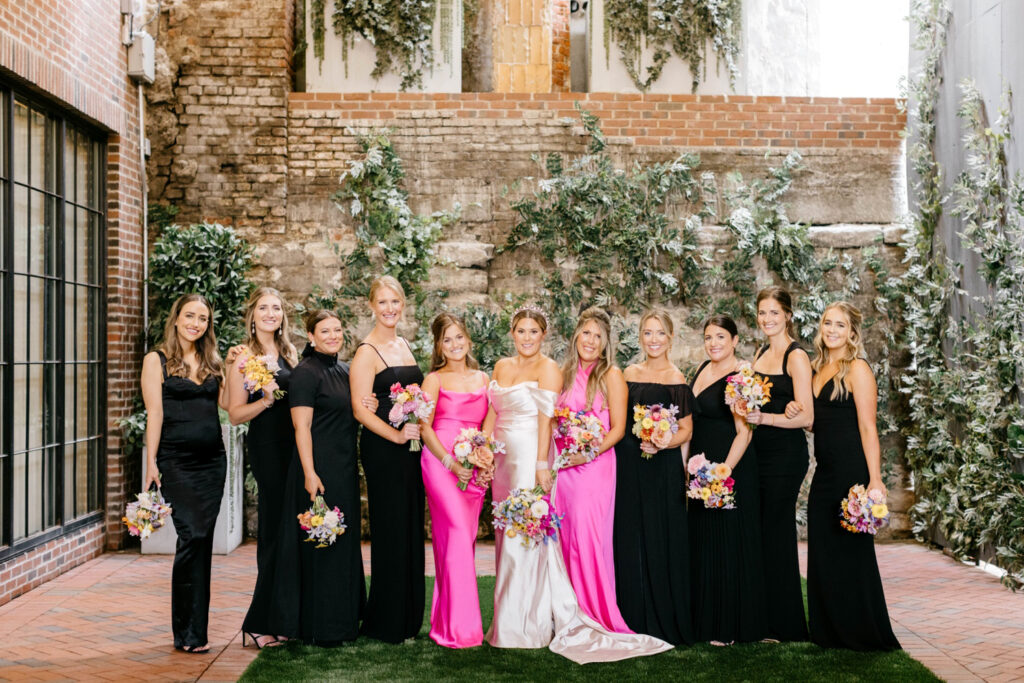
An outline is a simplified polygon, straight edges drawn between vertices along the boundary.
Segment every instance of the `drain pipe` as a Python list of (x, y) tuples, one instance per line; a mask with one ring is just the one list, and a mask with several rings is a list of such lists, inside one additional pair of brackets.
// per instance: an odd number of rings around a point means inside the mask
[(139, 126), (139, 155), (142, 202), (142, 257), (143, 279), (142, 301), (143, 321), (143, 338), (144, 352), (148, 352), (148, 328), (149, 318), (148, 295), (148, 186), (146, 168), (145, 137), (145, 115), (143, 85), (140, 81), (137, 86), (138, 92)]

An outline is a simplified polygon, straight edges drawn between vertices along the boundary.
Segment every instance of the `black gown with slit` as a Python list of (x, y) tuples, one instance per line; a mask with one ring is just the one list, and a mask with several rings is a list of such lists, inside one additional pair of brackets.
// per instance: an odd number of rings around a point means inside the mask
[[(360, 439), (360, 456), (366, 481), (371, 542), (371, 574), (369, 595), (361, 629), (363, 635), (389, 643), (399, 643), (418, 634), (422, 626), (425, 606), (425, 558), (424, 543), (425, 497), (420, 460), (421, 451), (409, 451), (409, 443), (395, 444), (363, 427)], [(403, 385), (423, 383), (423, 374), (417, 365), (386, 367), (375, 375), (372, 389), (379, 402), (376, 415), (386, 423), (392, 406), (389, 396), (391, 386), (396, 383)]]
[[(809, 465), (809, 453), (804, 430), (775, 427), (763, 424), (756, 427), (753, 434), (753, 445), (757, 453), (761, 503), (761, 525), (766, 606), (766, 637), (782, 641), (804, 641), (808, 636), (799, 569), (796, 517), (796, 505), (800, 489)], [(783, 414), (787, 404), (795, 399), (793, 380), (786, 372), (788, 359), (792, 351), (801, 348), (793, 341), (784, 353), (781, 374), (758, 373), (772, 381), (770, 402), (761, 409), (765, 414)]]
[[(249, 465), (257, 484), (258, 527), (257, 532), (257, 578), (251, 602), (242, 627), (243, 631), (258, 634), (270, 634), (270, 602), (273, 597), (273, 589), (276, 548), (284, 506), (286, 480), (295, 442), (287, 393), (293, 369), (282, 356), (277, 360), (280, 368), (274, 380), (286, 394), (250, 421), (245, 441)], [(263, 400), (263, 391), (249, 395), (248, 403)]]
[(287, 399), (290, 407), (313, 407), (311, 431), (314, 470), (323, 485), (323, 497), (328, 508), (339, 507), (348, 529), (331, 545), (321, 548), (306, 540), (308, 534), (299, 527), (297, 516), (312, 506), (298, 452), (294, 447), (286, 481), (284, 506), (277, 545), (269, 633), (300, 639), (306, 643), (329, 646), (357, 639), (360, 614), (365, 604), (365, 586), (360, 547), (361, 516), (356, 451), (356, 423), (351, 407), (348, 370), (335, 356), (308, 350), (292, 374)]
[(830, 378), (814, 401), (814, 447), (816, 466), (808, 499), (808, 546), (807, 589), (810, 639), (821, 647), (860, 650), (892, 650), (901, 648), (891, 628), (874, 549), (874, 536), (866, 533), (851, 533), (839, 525), (839, 513), (841, 502), (854, 484), (868, 485), (869, 475), (861, 440), (853, 394), (832, 400), (833, 382)]
[(676, 405), (679, 409), (678, 418), (684, 418), (692, 412), (692, 394), (687, 384), (669, 385), (645, 382), (627, 382), (630, 418), (624, 438), (616, 447), (616, 491), (614, 521), (614, 548), (616, 599), (623, 618), (632, 631), (653, 636), (677, 645), (694, 643), (691, 621), (690, 576), (684, 466), (680, 447), (662, 450), (647, 459), (640, 449), (640, 440), (632, 434), (632, 407), (636, 405)]
[[(698, 641), (745, 642), (757, 641), (765, 637), (764, 586), (757, 454), (755, 448), (750, 445), (732, 473), (736, 505), (735, 509), (707, 509), (700, 500), (689, 499), (691, 577), (693, 589), (694, 629)], [(694, 430), (690, 448), (690, 455), (703, 454), (711, 462), (724, 463), (737, 433), (731, 409), (724, 403), (727, 375), (707, 386), (695, 399), (693, 418)], [(705, 361), (694, 377), (694, 382), (707, 365)]]
[(161, 476), (161, 492), (173, 510), (172, 520), (178, 536), (172, 573), (172, 626), (175, 647), (189, 649), (207, 645), (213, 537), (222, 498), (226, 473), (226, 459), (218, 413), (219, 379), (211, 374), (200, 385), (185, 377), (167, 375), (165, 354), (158, 352), (163, 373), (162, 396), (163, 418), (156, 460)]

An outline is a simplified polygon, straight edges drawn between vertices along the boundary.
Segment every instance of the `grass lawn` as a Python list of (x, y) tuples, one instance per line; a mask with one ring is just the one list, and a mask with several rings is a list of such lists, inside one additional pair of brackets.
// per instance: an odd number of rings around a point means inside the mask
[[(929, 670), (904, 653), (860, 653), (842, 650), (826, 650), (812, 644), (745, 644), (722, 648), (704, 644), (651, 656), (612, 663), (576, 664), (545, 649), (529, 650), (496, 649), (486, 646), (456, 651), (436, 645), (427, 637), (432, 578), (427, 578), (425, 623), (417, 639), (402, 645), (391, 645), (364, 638), (338, 648), (319, 648), (293, 643), (263, 650), (239, 680), (246, 681), (416, 681), (423, 680), (468, 681), (640, 681), (684, 680), (691, 681), (771, 681), (816, 680), (836, 683), (851, 681), (938, 681)], [(478, 577), (478, 587), (485, 628), (492, 618), (494, 577)]]

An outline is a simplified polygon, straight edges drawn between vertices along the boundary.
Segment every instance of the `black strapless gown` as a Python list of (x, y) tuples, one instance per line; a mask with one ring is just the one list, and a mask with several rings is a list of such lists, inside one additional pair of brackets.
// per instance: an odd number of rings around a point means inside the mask
[[(270, 634), (270, 602), (273, 596), (274, 570), (277, 544), (281, 521), (284, 511), (285, 485), (295, 443), (288, 394), (251, 420), (246, 438), (246, 447), (249, 464), (258, 487), (257, 500), (258, 507), (257, 560), (258, 573), (252, 599), (242, 627), (244, 631), (259, 634)], [(276, 381), (282, 390), (288, 391), (293, 368), (281, 356)], [(249, 404), (263, 399), (262, 391), (249, 396)]]
[[(732, 473), (737, 508), (730, 510), (705, 508), (700, 500), (689, 500), (690, 542), (693, 594), (694, 626), (699, 641), (745, 642), (758, 641), (765, 636), (764, 594), (765, 590), (762, 561), (760, 493), (758, 483), (758, 464), (756, 450), (750, 446)], [(725, 462), (736, 433), (732, 412), (725, 403), (726, 376), (705, 388), (695, 399), (693, 436), (690, 450), (691, 456), (702, 453), (710, 462)], [(706, 366), (706, 362), (698, 371), (694, 380)]]
[[(782, 641), (803, 641), (808, 637), (799, 569), (796, 506), (800, 489), (809, 465), (809, 453), (804, 430), (779, 428), (760, 424), (754, 430), (752, 443), (757, 453), (761, 504), (761, 526), (766, 607), (766, 636)], [(782, 375), (766, 375), (773, 383), (770, 402), (761, 409), (763, 413), (784, 414), (786, 405), (795, 398), (792, 378), (786, 372), (788, 357), (799, 345), (793, 341), (783, 356)]]
[(166, 358), (162, 352), (158, 352), (163, 370), (162, 400), (163, 419), (156, 461), (161, 475), (161, 492), (173, 509), (172, 520), (178, 536), (172, 574), (172, 627), (175, 648), (194, 648), (208, 643), (208, 627), (213, 536), (222, 498), (226, 471), (226, 460), (218, 414), (219, 380), (209, 375), (201, 385), (187, 378), (167, 375)]
[(648, 405), (658, 404), (678, 406), (680, 419), (692, 412), (692, 394), (687, 384), (670, 385), (642, 382), (628, 382), (628, 405), (629, 421), (624, 439), (616, 446), (616, 495), (614, 521), (614, 555), (617, 604), (627, 625), (635, 632), (651, 635), (676, 645), (694, 643), (691, 616), (687, 515), (684, 486), (686, 481), (680, 447), (660, 451), (650, 459), (642, 458), (639, 439), (632, 434), (632, 407), (637, 404)]
[(311, 430), (314, 468), (324, 487), (323, 497), (328, 507), (340, 507), (347, 529), (331, 546), (316, 548), (299, 525), (296, 517), (312, 505), (304, 486), (304, 474), (298, 454), (293, 445), (284, 492), (284, 510), (281, 516), (272, 590), (269, 633), (300, 639), (307, 643), (327, 646), (357, 639), (360, 615), (365, 603), (365, 586), (360, 547), (361, 516), (356, 451), (356, 423), (352, 413), (347, 366), (338, 362), (336, 356), (310, 351), (293, 371), (287, 400), (290, 407), (313, 407)]
[(869, 534), (857, 534), (844, 530), (839, 523), (840, 504), (854, 484), (868, 485), (869, 475), (861, 441), (853, 394), (837, 400), (830, 399), (834, 380), (828, 380), (814, 401), (814, 437), (816, 465), (808, 500), (808, 556), (807, 587), (810, 639), (821, 647), (860, 650), (888, 650), (901, 649), (891, 627), (874, 549), (874, 537)]
[[(390, 643), (399, 643), (418, 634), (423, 624), (425, 592), (425, 562), (424, 543), (425, 499), (419, 451), (409, 451), (409, 444), (394, 444), (363, 427), (360, 442), (360, 456), (367, 486), (371, 547), (371, 577), (369, 595), (361, 629), (363, 635)], [(386, 423), (392, 405), (389, 396), (391, 384), (423, 383), (423, 375), (417, 365), (386, 367), (374, 377), (373, 390), (379, 401), (376, 415)]]

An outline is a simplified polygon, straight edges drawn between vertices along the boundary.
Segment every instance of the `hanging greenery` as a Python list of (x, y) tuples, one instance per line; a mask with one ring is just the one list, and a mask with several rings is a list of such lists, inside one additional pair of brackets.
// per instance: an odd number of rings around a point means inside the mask
[[(621, 60), (637, 88), (644, 93), (658, 80), (666, 63), (674, 55), (689, 64), (694, 92), (707, 75), (707, 44), (710, 40), (718, 65), (724, 63), (732, 85), (738, 73), (738, 60), (740, 41), (741, 0), (607, 0), (604, 4), (604, 44), (606, 57), (611, 58), (610, 42), (618, 46)], [(646, 66), (641, 63), (644, 48), (652, 49), (650, 61)]]

